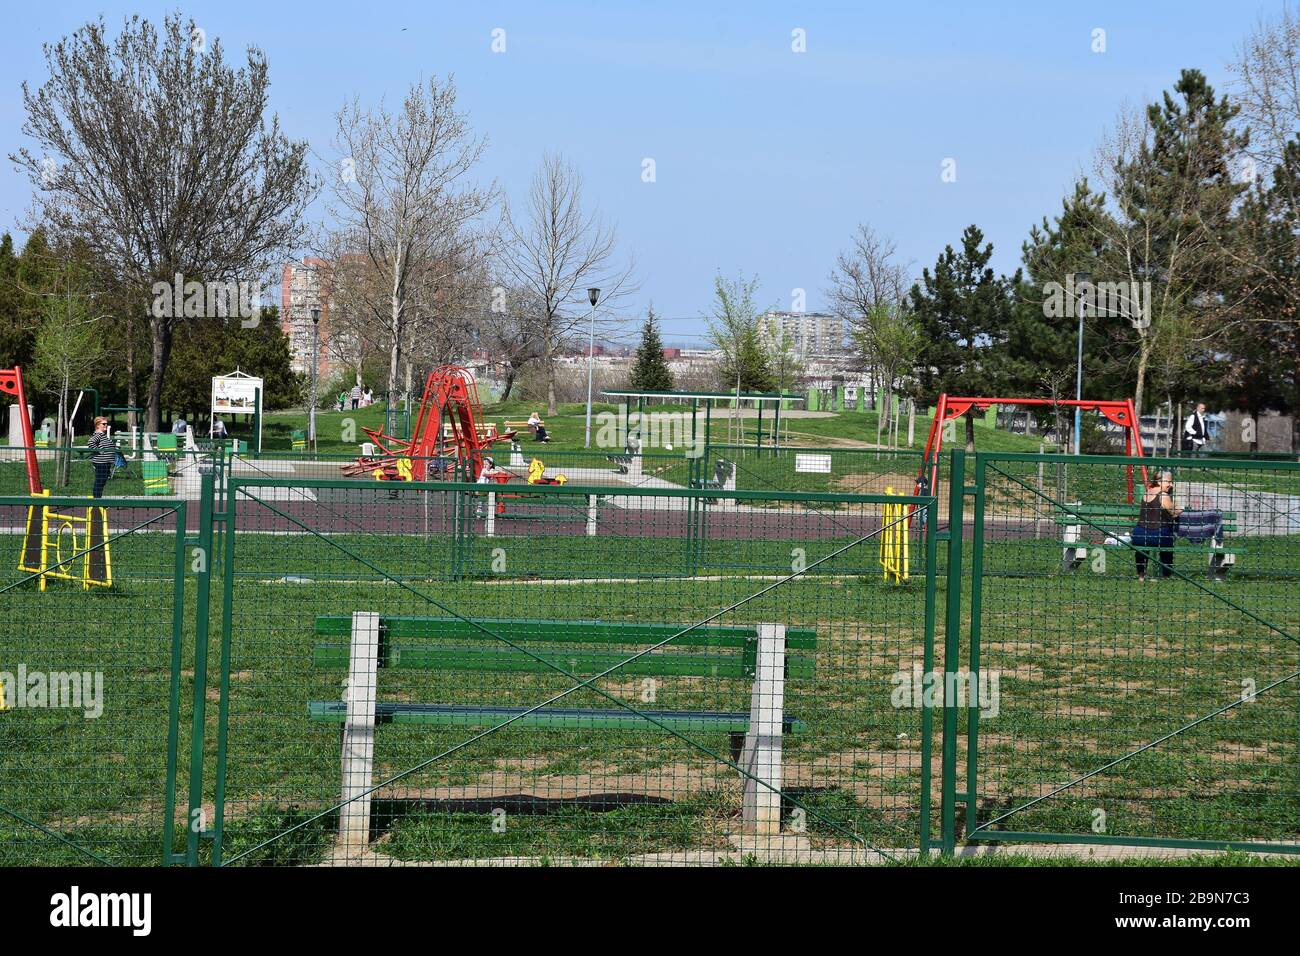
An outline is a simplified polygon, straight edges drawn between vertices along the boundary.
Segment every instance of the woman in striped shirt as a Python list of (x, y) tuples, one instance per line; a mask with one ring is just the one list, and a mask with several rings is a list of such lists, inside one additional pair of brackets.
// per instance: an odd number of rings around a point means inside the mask
[(101, 498), (104, 487), (110, 476), (116, 459), (116, 446), (108, 434), (108, 423), (105, 417), (97, 417), (94, 421), (95, 431), (89, 439), (87, 446), (95, 472), (93, 498)]

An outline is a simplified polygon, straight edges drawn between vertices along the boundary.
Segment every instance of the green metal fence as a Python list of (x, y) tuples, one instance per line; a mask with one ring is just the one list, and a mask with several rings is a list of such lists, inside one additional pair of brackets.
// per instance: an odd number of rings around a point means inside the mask
[[(831, 471), (795, 471), (791, 455), (822, 451), (734, 449), (736, 489), (709, 486), (702, 460), (657, 453), (632, 464), (602, 451), (502, 450), (497, 463), (526, 477), (535, 457), (556, 485), (395, 482), (339, 477), (349, 458), (179, 458), (169, 466), (170, 497), (105, 499), (114, 580), (107, 588), (25, 572), (28, 508), (87, 509), (87, 497), (0, 497), (0, 600), (7, 622), (0, 668), (9, 706), (0, 715), (0, 862), (209, 864), (503, 862), (764, 860), (846, 862), (989, 841), (1295, 849), (1300, 841), (1300, 652), (1300, 464), (1274, 461), (952, 453), (943, 463), (943, 499), (876, 494), (874, 480), (915, 472), (919, 455), (831, 451)], [(1184, 534), (1154, 544), (1132, 538), (1146, 480), (1169, 472)], [(55, 521), (47, 564), (84, 568), (86, 552), (106, 550)], [(102, 714), (12, 696), (37, 674)], [(894, 530), (909, 547), (908, 581), (885, 580), (881, 543)], [(842, 490), (849, 475), (872, 491)]]
[[(987, 704), (968, 707), (958, 796), (968, 839), (1300, 849), (1300, 465), (1284, 462), (980, 454), (975, 459), (968, 530), (971, 545), (968, 662), (975, 683), (991, 691)], [(1147, 481), (1167, 478), (1171, 504), (1182, 511), (1171, 532), (1135, 530)]]
[(174, 863), (173, 842), (185, 823), (176, 816), (178, 744), (188, 730), (187, 700), (181, 691), (192, 678), (193, 632), (186, 635), (185, 601), (190, 560), (184, 549), (187, 502), (175, 500), (99, 499), (61, 496), (0, 496), (0, 598), (5, 625), (0, 630), (0, 681), (4, 688), (4, 709), (0, 711), (0, 866)]
[[(596, 859), (689, 861), (737, 853), (782, 831), (781, 853), (805, 861), (860, 859), (870, 851), (928, 844), (932, 709), (891, 701), (898, 674), (932, 667), (935, 612), (934, 541), (905, 530), (915, 547), (910, 581), (886, 584), (877, 561), (885, 499), (878, 496), (739, 493), (575, 485), (538, 487), (427, 483), (377, 488), (373, 483), (233, 478), (225, 566), (218, 761), (212, 783), (214, 859), (222, 864)], [(773, 633), (767, 624), (784, 630), (783, 666), (772, 673)], [(780, 747), (780, 777), (771, 777), (773, 747)], [(381, 665), (366, 677), (367, 647)], [(933, 499), (900, 499), (932, 512)], [(781, 727), (758, 734), (760, 717)]]

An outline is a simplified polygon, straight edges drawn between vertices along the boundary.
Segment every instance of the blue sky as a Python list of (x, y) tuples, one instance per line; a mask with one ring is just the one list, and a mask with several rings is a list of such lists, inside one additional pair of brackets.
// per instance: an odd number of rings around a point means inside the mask
[[(1121, 106), (1145, 103), (1173, 84), (1181, 67), (1199, 67), (1221, 91), (1236, 47), (1261, 16), (1274, 17), (1281, 2), (1126, 2), (978, 4), (953, 2), (522, 3), (222, 2), (24, 4), (8, 9), (0, 50), (0, 128), (6, 155), (22, 142), (19, 83), (45, 78), (41, 48), (102, 13), (111, 27), (135, 11), (156, 19), (178, 8), (226, 45), (228, 57), (252, 44), (267, 52), (272, 80), (271, 105), (288, 134), (329, 155), (333, 114), (347, 97), (398, 102), (412, 80), (454, 73), (462, 105), (491, 143), (479, 174), (519, 197), (544, 150), (560, 151), (581, 169), (589, 200), (617, 225), (623, 251), (635, 254), (642, 291), (629, 312), (653, 302), (671, 341), (699, 332), (716, 271), (759, 275), (762, 303), (789, 308), (792, 289), (806, 289), (808, 309), (820, 308), (834, 258), (861, 221), (892, 237), (917, 274), (974, 221), (994, 244), (997, 268), (1013, 271), (1030, 225), (1055, 211)], [(15, 231), (30, 198), (29, 184), (5, 161), (0, 179), (0, 222)], [(957, 182), (941, 181), (941, 163), (956, 159)], [(492, 30), (505, 30), (506, 53), (492, 53)], [(1106, 51), (1092, 53), (1092, 30), (1105, 29)], [(791, 52), (794, 29), (805, 30), (807, 52)], [(655, 160), (656, 182), (641, 181), (645, 158)]]

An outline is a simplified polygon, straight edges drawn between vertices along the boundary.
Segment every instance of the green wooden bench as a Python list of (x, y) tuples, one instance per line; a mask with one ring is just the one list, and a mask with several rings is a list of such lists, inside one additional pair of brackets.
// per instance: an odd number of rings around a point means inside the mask
[(306, 449), (307, 441), (307, 434), (305, 429), (296, 429), (291, 432), (291, 449), (295, 451), (302, 451)]
[[(339, 701), (310, 701), (307, 706), (309, 721), (343, 725), (343, 799), (349, 808), (340, 821), (340, 838), (346, 843), (364, 843), (369, 833), (369, 796), (363, 792), (371, 786), (374, 728), (380, 724), (471, 727), (492, 727), (514, 718), (509, 726), (534, 730), (621, 731), (663, 734), (665, 727), (683, 734), (727, 734), (733, 760), (769, 785), (763, 786), (745, 777), (745, 825), (756, 832), (779, 832), (781, 737), (806, 733), (807, 723), (784, 713), (784, 682), (813, 678), (816, 628), (773, 624), (700, 626), (684, 632), (682, 624), (514, 619), (479, 619), (482, 628), (529, 648), (534, 657), (457, 618), (386, 616), (367, 611), (349, 615), (322, 615), (315, 619), (315, 633), (324, 640), (313, 647), (313, 666), (349, 670), (344, 697)], [(556, 674), (549, 662), (582, 677), (617, 667), (618, 676), (699, 677), (751, 682), (750, 711), (652, 710), (635, 701), (637, 713), (611, 705), (605, 708), (489, 706), (466, 703), (413, 703), (378, 701), (378, 670), (391, 668), (461, 672)], [(654, 650), (628, 662), (633, 655), (679, 634), (669, 648)], [(619, 645), (627, 650), (597, 649), (599, 645)]]
[[(1131, 553), (1140, 550), (1147, 552), (1154, 562), (1157, 551), (1168, 551), (1174, 554), (1191, 554), (1206, 556), (1208, 574), (1214, 578), (1222, 578), (1236, 565), (1238, 556), (1245, 551), (1237, 543), (1217, 545), (1213, 541), (1200, 544), (1176, 542), (1171, 548), (1139, 548), (1112, 539), (1130, 532), (1138, 519), (1141, 505), (1124, 503), (1080, 504), (1056, 507), (1053, 511), (1053, 523), (1063, 528), (1062, 553), (1062, 567), (1069, 571), (1084, 563), (1091, 549), (1120, 550)], [(1223, 533), (1234, 533), (1238, 530), (1236, 512), (1221, 512)]]

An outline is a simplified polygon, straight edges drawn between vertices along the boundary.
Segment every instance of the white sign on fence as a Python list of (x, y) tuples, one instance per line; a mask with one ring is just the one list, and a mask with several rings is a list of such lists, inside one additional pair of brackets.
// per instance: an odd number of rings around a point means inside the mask
[(814, 454), (804, 453), (795, 455), (795, 473), (832, 473), (832, 456), (828, 454)]

